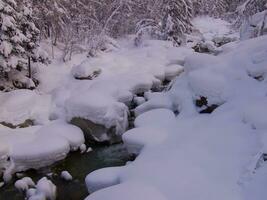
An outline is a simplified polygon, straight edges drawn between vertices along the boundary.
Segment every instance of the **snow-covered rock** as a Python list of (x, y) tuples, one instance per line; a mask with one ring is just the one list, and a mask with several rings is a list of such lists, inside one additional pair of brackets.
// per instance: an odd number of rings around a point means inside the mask
[(35, 184), (31, 178), (29, 177), (25, 177), (21, 179), (20, 179), (15, 182), (15, 186), (18, 190), (23, 191), (27, 191), (30, 187), (34, 187), (35, 185)]
[(72, 71), (73, 76), (77, 79), (82, 80), (92, 80), (97, 77), (101, 74), (101, 69), (97, 67), (91, 67), (86, 65), (86, 62), (84, 62), (79, 65), (74, 67)]
[(134, 112), (136, 116), (142, 115), (141, 114), (154, 109), (163, 108), (173, 110), (175, 110), (175, 106), (169, 96), (163, 93), (164, 94), (160, 94), (153, 98), (151, 98), (146, 102), (142, 104), (135, 108)]
[[(141, 150), (137, 158), (117, 172), (112, 174), (112, 180), (119, 180), (119, 182), (110, 182), (107, 188), (102, 189), (88, 196), (86, 200), (106, 199), (111, 197), (117, 199), (145, 199), (149, 199), (140, 187), (136, 193), (132, 193), (139, 185), (146, 184), (142, 188), (152, 187), (157, 195), (151, 199), (162, 197), (166, 199), (183, 199), (192, 200), (196, 199), (203, 200), (211, 199), (224, 200), (237, 200), (250, 199), (263, 200), (266, 193), (264, 189), (266, 168), (258, 166), (258, 164), (266, 150), (266, 134), (267, 129), (265, 119), (267, 103), (266, 101), (267, 95), (265, 75), (261, 81), (255, 79), (250, 73), (257, 71), (254, 75), (260, 72), (264, 75), (267, 64), (266, 55), (267, 49), (267, 35), (257, 38), (237, 43), (231, 48), (217, 56), (194, 54), (185, 59), (185, 72), (178, 77), (170, 90), (164, 94), (169, 100), (171, 105), (180, 112), (177, 116), (169, 109), (157, 109), (143, 112), (135, 120), (136, 128), (126, 133), (123, 137), (126, 144), (133, 144)], [(219, 107), (210, 114), (199, 114), (194, 101), (200, 97), (205, 97), (209, 105), (217, 103)], [(163, 137), (161, 141), (155, 141), (153, 137), (153, 131), (149, 132), (143, 129), (157, 129), (157, 138)], [(145, 98), (150, 101), (162, 95), (146, 93)], [(124, 186), (134, 182), (138, 185)], [(101, 178), (101, 170), (97, 173)]]
[(67, 171), (62, 171), (60, 177), (61, 175), (61, 178), (67, 181), (71, 181), (73, 178), (69, 172)]
[(170, 65), (166, 67), (165, 72), (165, 79), (169, 81), (173, 80), (176, 76), (180, 75), (184, 70), (183, 66), (179, 65), (173, 65), (175, 64), (171, 65)]
[(82, 131), (78, 128), (61, 121), (56, 121), (44, 126), (35, 126), (27, 128), (19, 129), (0, 128), (0, 141), (4, 143), (7, 147), (0, 151), (5, 156), (9, 156), (10, 160), (5, 165), (5, 176), (8, 177), (17, 171), (23, 171), (31, 168), (36, 169), (50, 165), (57, 161), (64, 159), (66, 157), (70, 150), (77, 150), (84, 142), (84, 137)]
[(24, 122), (29, 119), (34, 120), (38, 124), (47, 123), (49, 119), (51, 100), (50, 95), (39, 95), (36, 91), (24, 90), (17, 90), (5, 93), (0, 91), (0, 122), (10, 123), (14, 125), (20, 124)]
[(87, 188), (89, 193), (92, 193), (96, 191), (110, 186), (115, 185), (120, 183), (118, 176), (119, 176), (119, 173), (122, 169), (122, 167), (109, 167), (111, 168), (106, 168), (94, 171), (88, 175), (87, 176), (85, 180)]
[(116, 200), (121, 199), (134, 200), (138, 199), (139, 200), (145, 200), (149, 199), (158, 200), (167, 200), (157, 189), (153, 187), (142, 182), (128, 182), (122, 184), (116, 185), (105, 189), (99, 192), (94, 193), (86, 198), (85, 200), (101, 200), (105, 199)]
[(173, 123), (175, 120), (175, 115), (171, 110), (165, 109), (155, 109), (144, 113), (136, 118), (134, 122), (135, 126), (138, 127), (155, 127), (167, 125)]
[(128, 131), (123, 134), (123, 141), (126, 146), (127, 150), (131, 153), (138, 155), (145, 146), (150, 145), (157, 145), (163, 142), (167, 138), (167, 134), (162, 129), (158, 128), (140, 127), (142, 128), (135, 128)]
[(30, 200), (56, 200), (57, 193), (56, 188), (56, 186), (49, 180), (45, 177), (44, 177), (38, 181), (36, 185), (36, 190), (30, 190), (32, 191), (28, 193), (29, 199)]

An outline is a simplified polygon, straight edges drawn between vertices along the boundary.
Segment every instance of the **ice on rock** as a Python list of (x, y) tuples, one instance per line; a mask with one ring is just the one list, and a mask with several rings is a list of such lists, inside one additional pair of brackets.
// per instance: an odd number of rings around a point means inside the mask
[(115, 185), (120, 183), (119, 176), (119, 174), (123, 168), (124, 167), (108, 167), (110, 168), (105, 168), (97, 170), (93, 172), (92, 172), (86, 177), (85, 182), (89, 193), (92, 193), (98, 190)]
[(68, 171), (62, 171), (60, 177), (61, 175), (61, 178), (67, 181), (71, 181), (73, 179), (71, 175)]
[(51, 99), (49, 95), (39, 95), (36, 91), (26, 90), (17, 90), (5, 93), (0, 91), (0, 103), (1, 101), (0, 110), (0, 122), (4, 122), (9, 123), (16, 125), (25, 122), (25, 120), (30, 119), (34, 120), (37, 123), (44, 123), (48, 122), (50, 109)]
[(164, 129), (156, 128), (144, 127), (140, 127), (142, 128), (135, 128), (128, 131), (123, 134), (123, 141), (126, 146), (127, 150), (131, 153), (138, 155), (143, 148), (145, 146), (150, 145), (157, 145), (163, 142), (167, 137), (167, 135)]
[(150, 127), (167, 126), (175, 121), (175, 115), (171, 110), (165, 109), (156, 109), (144, 113), (136, 118), (134, 122), (134, 123), (136, 127)]
[(110, 187), (94, 193), (87, 197), (85, 200), (105, 200), (103, 199), (116, 200), (120, 199), (127, 200), (137, 200), (135, 199), (141, 200), (145, 200), (149, 199), (154, 200), (167, 200), (164, 195), (160, 193), (157, 189), (152, 186), (146, 184), (142, 182), (127, 182), (121, 184)]

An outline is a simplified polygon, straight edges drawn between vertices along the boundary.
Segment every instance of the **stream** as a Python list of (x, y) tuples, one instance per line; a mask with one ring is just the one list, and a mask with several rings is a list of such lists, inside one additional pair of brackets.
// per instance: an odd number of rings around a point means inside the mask
[[(21, 174), (24, 176), (29, 176), (36, 182), (41, 178), (45, 176), (49, 177), (52, 181), (57, 187), (57, 200), (81, 200), (88, 196), (88, 192), (85, 185), (85, 178), (87, 174), (98, 169), (108, 167), (117, 166), (121, 166), (125, 165), (127, 161), (133, 160), (133, 156), (129, 154), (123, 144), (117, 144), (109, 146), (95, 146), (91, 152), (82, 154), (79, 152), (73, 152), (68, 155), (67, 158), (49, 167), (39, 170), (30, 170)], [(0, 188), (0, 200), (24, 200), (24, 194), (19, 192), (14, 186), (15, 179), (10, 183)], [(72, 175), (73, 179), (72, 181), (65, 181), (60, 177), (60, 173), (65, 170), (66, 170)]]

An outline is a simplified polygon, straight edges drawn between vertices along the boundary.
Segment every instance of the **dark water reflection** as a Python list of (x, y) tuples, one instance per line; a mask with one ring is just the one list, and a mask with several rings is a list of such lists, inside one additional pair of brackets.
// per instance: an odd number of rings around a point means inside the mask
[[(133, 159), (133, 156), (130, 155), (122, 144), (118, 144), (110, 146), (100, 146), (94, 147), (92, 152), (81, 154), (78, 152), (71, 153), (66, 159), (57, 163), (51, 167), (36, 171), (35, 170), (27, 171), (24, 175), (31, 177), (35, 181), (36, 181), (43, 177), (52, 172), (53, 174), (50, 178), (57, 187), (57, 200), (83, 200), (88, 194), (85, 184), (84, 180), (87, 174), (95, 170), (102, 168), (114, 166), (120, 166), (125, 165), (126, 162)], [(0, 188), (0, 200), (24, 200), (24, 195), (20, 193), (16, 190), (14, 186), (14, 182), (10, 183), (10, 184)], [(61, 179), (59, 174), (65, 170), (69, 171), (73, 177), (73, 181), (68, 182)]]

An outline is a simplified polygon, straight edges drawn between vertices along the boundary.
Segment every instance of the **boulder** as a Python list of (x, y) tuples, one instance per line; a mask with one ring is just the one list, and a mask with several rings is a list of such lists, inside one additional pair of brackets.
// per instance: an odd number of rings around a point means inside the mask
[(113, 144), (112, 143), (120, 142), (121, 140), (121, 136), (116, 134), (116, 129), (115, 127), (107, 128), (103, 125), (97, 124), (87, 119), (80, 118), (76, 117), (74, 117), (73, 119), (72, 117), (71, 124), (72, 124), (79, 127), (83, 131), (85, 138), (86, 141), (89, 142), (93, 143), (97, 142), (101, 143), (106, 142)]

